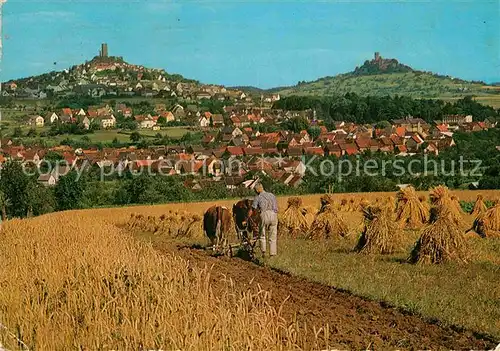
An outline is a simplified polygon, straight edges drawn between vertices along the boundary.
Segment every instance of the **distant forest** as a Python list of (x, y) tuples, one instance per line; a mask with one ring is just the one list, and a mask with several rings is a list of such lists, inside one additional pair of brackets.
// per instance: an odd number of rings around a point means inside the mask
[(353, 93), (347, 93), (342, 96), (315, 97), (311, 96), (294, 96), (284, 97), (274, 103), (273, 108), (287, 110), (303, 110), (312, 109), (316, 110), (318, 119), (323, 119), (326, 123), (334, 121), (343, 121), (359, 123), (373, 123), (410, 116), (419, 117), (429, 122), (441, 119), (444, 115), (457, 114), (470, 114), (474, 116), (474, 120), (484, 120), (488, 118), (498, 119), (500, 115), (500, 109), (496, 111), (493, 107), (483, 105), (475, 101), (470, 97), (465, 97), (453, 103), (432, 99), (414, 99), (406, 96), (384, 97), (377, 97), (373, 96), (363, 97)]

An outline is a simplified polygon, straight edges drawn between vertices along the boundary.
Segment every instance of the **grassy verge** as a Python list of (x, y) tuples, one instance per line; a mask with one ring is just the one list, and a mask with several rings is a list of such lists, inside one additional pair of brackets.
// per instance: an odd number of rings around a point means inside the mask
[(407, 232), (405, 250), (395, 255), (379, 256), (366, 256), (352, 253), (356, 238), (336, 241), (327, 243), (297, 240), (281, 239), (279, 243), (280, 254), (269, 263), (272, 267), (338, 288), (347, 290), (357, 295), (375, 300), (379, 300), (431, 319), (437, 319), (445, 323), (462, 326), (470, 329), (500, 337), (500, 240), (483, 240), (479, 238), (469, 238), (470, 249), (473, 254), (473, 262), (463, 266), (452, 264), (428, 266), (416, 266), (404, 262), (413, 244), (418, 237), (418, 233)]
[[(187, 128), (183, 127), (171, 127), (167, 128), (164, 128), (158, 131), (141, 129), (136, 130), (144, 137), (154, 138), (157, 134), (161, 134), (162, 136), (166, 136), (170, 138), (176, 139), (180, 139), (182, 136), (191, 131)], [(129, 139), (129, 135), (133, 132), (129, 131), (118, 133), (122, 135), (122, 136), (126, 134)]]
[[(35, 138), (57, 143), (68, 138), (74, 140), (81, 140), (85, 137), (89, 138), (91, 142), (111, 143), (115, 138), (120, 142), (130, 142), (130, 131), (123, 132), (117, 129), (109, 130), (98, 130), (92, 133), (83, 135), (67, 134), (63, 134), (54, 136), (40, 137), (38, 135), (43, 132), (47, 132), (51, 129), (48, 127), (44, 127), (34, 128), (38, 134)], [(172, 128), (166, 128), (158, 131), (148, 130), (136, 130), (142, 137), (150, 139), (154, 138), (158, 134), (174, 139), (180, 139), (185, 134), (190, 131), (186, 128), (170, 127)], [(17, 125), (12, 123), (10, 123), (4, 130), (5, 135), (11, 135)], [(27, 140), (34, 139), (26, 137), (26, 133), (33, 127), (21, 125), (21, 129), (23, 134), (22, 140)]]

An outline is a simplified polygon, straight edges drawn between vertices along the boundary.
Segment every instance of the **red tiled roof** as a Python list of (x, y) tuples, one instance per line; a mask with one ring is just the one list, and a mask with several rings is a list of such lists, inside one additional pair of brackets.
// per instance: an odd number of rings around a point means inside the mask
[(361, 139), (356, 139), (356, 143), (359, 148), (369, 148), (370, 146), (370, 139), (360, 138)]
[(414, 134), (412, 137), (413, 140), (419, 144), (423, 143), (423, 140), (418, 135)]
[(323, 148), (319, 147), (309, 147), (305, 148), (305, 154), (316, 155), (324, 155), (324, 151)]
[(358, 149), (357, 145), (353, 143), (341, 142), (339, 142), (338, 145), (342, 150), (346, 150), (350, 148), (353, 149)]
[(62, 111), (63, 115), (72, 116), (73, 112), (72, 112), (71, 108), (63, 108)]
[(436, 125), (436, 128), (441, 132), (447, 132), (448, 130), (448, 126), (444, 124), (440, 124)]
[(264, 150), (260, 147), (252, 147), (250, 148), (245, 148), (244, 150), (244, 154), (247, 155), (260, 155), (264, 153)]
[(406, 153), (408, 150), (406, 146), (407, 145), (398, 145), (396, 146), (399, 151), (403, 153)]
[(403, 137), (405, 136), (406, 132), (406, 128), (404, 127), (396, 127), (395, 130), (395, 132), (398, 136)]
[(382, 145), (385, 146), (392, 146), (394, 145), (391, 139), (386, 137), (381, 137), (379, 140)]
[(229, 145), (226, 149), (226, 151), (230, 153), (232, 155), (236, 156), (240, 156), (244, 155), (244, 151), (242, 147), (230, 146)]
[(351, 146), (346, 149), (346, 153), (349, 155), (354, 155), (359, 153), (359, 151), (357, 147), (351, 147)]
[(393, 145), (402, 145), (403, 143), (403, 139), (401, 138), (397, 135), (394, 134), (390, 136), (391, 141), (395, 144)]
[(263, 150), (265, 154), (270, 154), (275, 153), (273, 154), (278, 154), (279, 152), (277, 148), (266, 148)]
[(303, 151), (302, 147), (289, 147), (287, 150), (287, 154), (289, 155), (296, 156), (301, 156)]
[(154, 161), (155, 160), (136, 160), (135, 163), (136, 166), (141, 167), (147, 167), (151, 165)]

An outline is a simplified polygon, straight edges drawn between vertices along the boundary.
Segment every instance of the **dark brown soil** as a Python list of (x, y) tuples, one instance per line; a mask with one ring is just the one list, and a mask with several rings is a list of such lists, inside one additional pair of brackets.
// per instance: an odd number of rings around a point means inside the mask
[(156, 245), (158, 250), (168, 253), (172, 251), (196, 265), (213, 266), (212, 283), (215, 289), (221, 284), (221, 275), (234, 280), (236, 289), (247, 290), (250, 284), (271, 292), (271, 302), (277, 310), (286, 301), (282, 310), (283, 317), (290, 321), (296, 320), (300, 323), (306, 323), (312, 340), (312, 327), (320, 328), (328, 323), (330, 330), (329, 345), (337, 349), (350, 350), (396, 350), (493, 350), (496, 344), (492, 338), (481, 336), (469, 331), (446, 327), (400, 311), (373, 301), (369, 301), (318, 283), (312, 282), (237, 258), (213, 257), (203, 250), (186, 247), (175, 247), (165, 243)]

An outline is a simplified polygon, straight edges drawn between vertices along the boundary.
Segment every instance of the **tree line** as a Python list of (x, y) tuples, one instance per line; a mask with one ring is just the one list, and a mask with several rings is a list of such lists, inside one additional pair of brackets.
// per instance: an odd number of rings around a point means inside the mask
[(330, 96), (324, 97), (295, 95), (282, 98), (274, 103), (273, 108), (287, 110), (295, 110), (302, 111), (310, 109), (315, 109), (318, 117), (328, 123), (334, 121), (342, 121), (360, 123), (375, 123), (404, 117), (408, 115), (421, 118), (428, 122), (441, 119), (444, 115), (460, 114), (473, 115), (476, 120), (483, 120), (490, 118), (497, 120), (500, 116), (500, 109), (496, 110), (490, 106), (486, 106), (475, 101), (472, 97), (468, 96), (451, 103), (436, 99), (415, 99), (405, 96), (388, 96), (384, 97), (370, 96), (363, 97), (353, 93), (347, 93), (341, 96)]

